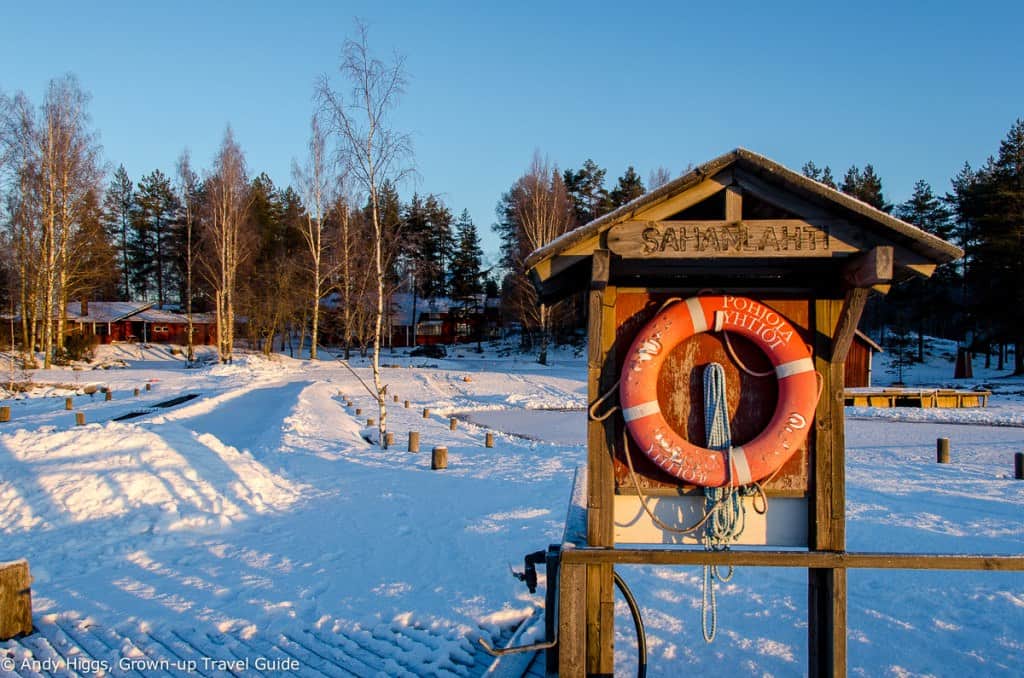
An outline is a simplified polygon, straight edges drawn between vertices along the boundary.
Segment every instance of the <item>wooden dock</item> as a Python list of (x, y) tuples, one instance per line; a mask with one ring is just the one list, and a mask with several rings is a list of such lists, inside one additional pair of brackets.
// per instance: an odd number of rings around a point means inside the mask
[(886, 388), (848, 388), (844, 390), (844, 402), (846, 406), (867, 407), (883, 407), (887, 408), (900, 407), (935, 408), (974, 408), (987, 406), (991, 392), (971, 390), (918, 388), (888, 387)]

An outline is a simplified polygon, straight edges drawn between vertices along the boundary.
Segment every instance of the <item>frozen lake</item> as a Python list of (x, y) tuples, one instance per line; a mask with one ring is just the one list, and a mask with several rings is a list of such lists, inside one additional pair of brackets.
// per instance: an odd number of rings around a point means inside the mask
[(515, 409), (466, 412), (457, 414), (456, 416), (476, 425), (533, 440), (562, 445), (584, 444), (586, 439), (586, 428), (587, 416), (585, 410), (543, 409)]

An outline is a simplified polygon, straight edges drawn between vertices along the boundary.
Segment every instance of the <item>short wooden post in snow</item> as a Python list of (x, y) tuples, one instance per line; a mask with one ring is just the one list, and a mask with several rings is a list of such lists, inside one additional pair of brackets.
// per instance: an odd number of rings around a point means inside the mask
[(422, 415), (424, 419), (429, 418), (430, 414), (430, 412), (429, 408), (424, 408), (423, 411), (423, 415)]
[(1020, 480), (1024, 480), (1024, 453), (1020, 452), (1016, 452), (1014, 460), (1014, 478)]
[(375, 419), (373, 418), (368, 418), (366, 421), (366, 427), (371, 428), (375, 426)]
[(149, 383), (146, 383), (145, 386), (145, 390), (147, 391), (151, 391), (152, 387), (153, 386)]
[(0, 642), (18, 636), (31, 634), (33, 630), (31, 598), (31, 579), (28, 562), (24, 560), (0, 563)]
[(138, 388), (134, 388), (133, 391), (133, 396), (135, 397), (139, 397), (140, 393), (140, 389)]
[(393, 401), (394, 403), (398, 403), (399, 402), (399, 398), (397, 394), (395, 395), (393, 395)]
[(69, 397), (65, 398), (65, 410), (69, 410), (67, 411), (73, 410), (73, 398)]
[(944, 464), (950, 463), (950, 440), (947, 438), (938, 438), (936, 442), (936, 449), (937, 463)]
[(443, 446), (438, 446), (433, 448), (432, 452), (431, 469), (434, 470), (441, 470), (447, 468), (447, 447)]
[(457, 419), (454, 417), (450, 417), (450, 430), (453, 431), (457, 430)]
[(76, 425), (80, 426), (84, 426), (86, 422), (85, 413), (83, 412), (77, 412), (75, 416), (76, 420)]
[(10, 422), (10, 406), (2, 406), (0, 409), (0, 423), (6, 422)]
[(105, 401), (111, 401), (113, 396), (112, 395), (112, 390), (108, 388), (106, 391), (105, 396)]
[(389, 431), (385, 433), (385, 448), (391, 448), (394, 443), (394, 433)]
[(412, 453), (419, 452), (419, 432), (410, 431), (408, 441), (408, 452)]
[(409, 409), (410, 407), (410, 401), (405, 399), (404, 404), (405, 409)]
[(356, 416), (360, 416), (362, 413), (362, 408), (356, 408), (355, 413)]
[(490, 448), (494, 448), (494, 434), (491, 432), (487, 432), (485, 439), (485, 447)]

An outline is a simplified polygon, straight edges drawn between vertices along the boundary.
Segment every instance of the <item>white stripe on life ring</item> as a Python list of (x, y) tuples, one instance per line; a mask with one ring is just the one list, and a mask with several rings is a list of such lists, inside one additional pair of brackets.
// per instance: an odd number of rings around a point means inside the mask
[(814, 363), (812, 358), (806, 357), (776, 366), (775, 371), (778, 379), (782, 379), (791, 376), (814, 370)]
[(623, 415), (625, 421), (628, 422), (660, 412), (660, 407), (658, 401), (654, 400), (639, 404), (624, 410)]
[(689, 311), (694, 329), (694, 333), (702, 333), (708, 331), (708, 325), (703, 308), (700, 303), (699, 299), (695, 297), (686, 299), (686, 304)]
[(734, 447), (730, 449), (730, 454), (736, 474), (734, 485), (746, 485), (751, 483), (752, 478), (750, 469), (745, 452), (742, 447)]

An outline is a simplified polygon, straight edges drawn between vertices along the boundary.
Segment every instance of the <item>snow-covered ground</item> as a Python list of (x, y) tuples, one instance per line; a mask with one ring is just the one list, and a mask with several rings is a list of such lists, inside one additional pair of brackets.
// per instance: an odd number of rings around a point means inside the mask
[[(366, 419), (377, 415), (359, 381), (338, 363), (244, 356), (231, 365), (189, 370), (164, 348), (104, 348), (104, 361), (125, 360), (126, 369), (33, 372), (34, 396), (8, 399), (13, 421), (0, 427), (0, 561), (27, 558), (32, 568), (36, 635), (0, 643), (0, 676), (31, 675), (257, 675), (285, 671), (302, 675), (481, 675), (489, 661), (474, 642), (479, 636), (499, 644), (544, 602), (509, 575), (508, 565), (560, 538), (575, 467), (584, 462), (585, 362), (565, 351), (547, 368), (525, 356), (465, 351), (443, 361), (385, 354), (384, 378), (399, 403), (389, 402), (388, 423), (397, 443), (387, 452), (368, 444)], [(974, 381), (994, 388), (992, 408), (961, 412), (950, 423), (889, 421), (878, 410), (860, 409), (848, 424), (848, 548), (867, 551), (1024, 553), (1024, 482), (1012, 480), (1012, 455), (1024, 449), (1024, 428), (1006, 424), (1024, 423), (1024, 382), (986, 373)], [(1024, 671), (1024, 574), (850, 571), (849, 666), (853, 675), (1021, 675)], [(731, 583), (718, 587), (718, 639), (706, 646), (700, 632), (701, 572), (699, 568), (621, 567), (645, 614), (654, 675), (728, 667), (746, 674), (786, 676), (806, 673), (806, 572), (741, 568)], [(633, 672), (635, 640), (624, 603), (619, 602), (617, 665), (622, 676)], [(934, 386), (951, 382), (952, 368), (938, 352), (922, 371)], [(935, 437), (952, 438), (953, 464), (934, 464)], [(430, 471), (430, 447), (448, 446), (449, 469)], [(89, 423), (78, 428), (63, 402), (70, 395)], [(71, 395), (89, 385), (111, 388), (114, 397)], [(488, 425), (523, 435), (498, 434), (493, 450), (483, 444)], [(408, 431), (420, 431), (420, 454), (405, 451)], [(197, 397), (167, 409), (155, 406), (184, 393)], [(352, 361), (358, 375), (369, 381), (366, 361)], [(452, 412), (464, 416), (455, 432), (448, 429)]]

